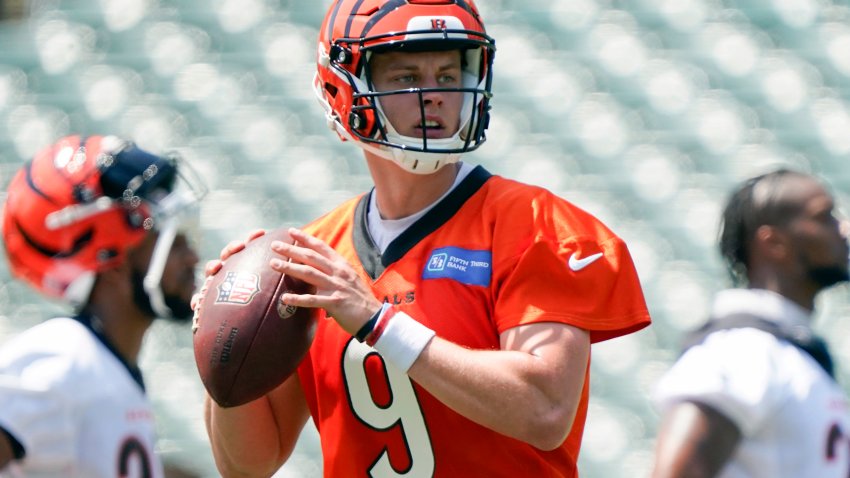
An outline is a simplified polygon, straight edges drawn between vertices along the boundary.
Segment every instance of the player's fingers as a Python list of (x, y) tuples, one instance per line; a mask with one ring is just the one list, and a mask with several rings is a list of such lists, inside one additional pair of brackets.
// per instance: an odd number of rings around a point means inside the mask
[(333, 263), (327, 258), (321, 255), (317, 252), (309, 248), (298, 246), (280, 241), (273, 241), (271, 244), (272, 251), (294, 262), (309, 265), (318, 269), (324, 273), (329, 275), (333, 275)]
[(288, 232), (292, 238), (310, 249), (317, 251), (320, 255), (334, 260), (340, 256), (335, 250), (323, 241), (296, 228), (289, 228)]
[(220, 252), (220, 260), (225, 260), (234, 254), (242, 250), (246, 247), (247, 243), (265, 234), (265, 229), (257, 229), (250, 232), (245, 240), (234, 240), (228, 243)]
[(279, 297), (279, 301), (282, 306), (291, 306), (313, 308), (326, 308), (327, 306), (323, 297), (316, 295), (295, 294), (289, 293), (284, 293)]
[(223, 262), (225, 260), (234, 254), (244, 249), (248, 241), (240, 240), (233, 240), (226, 245), (220, 252), (220, 258)]
[(223, 265), (223, 261), (219, 259), (215, 259), (208, 261), (205, 265), (204, 273), (206, 277), (210, 277), (217, 273), (221, 269)]
[(250, 232), (245, 242), (247, 243), (248, 242), (264, 235), (266, 231), (263, 229), (257, 229)]
[(230, 241), (220, 252), (220, 259), (225, 260), (229, 257), (245, 248), (247, 243), (265, 234), (265, 229), (255, 229), (250, 232), (245, 239), (241, 240), (238, 239)]
[(282, 274), (290, 276), (308, 283), (314, 286), (318, 289), (329, 289), (332, 285), (329, 276), (311, 265), (307, 265), (281, 259), (272, 259), (269, 264), (274, 270)]

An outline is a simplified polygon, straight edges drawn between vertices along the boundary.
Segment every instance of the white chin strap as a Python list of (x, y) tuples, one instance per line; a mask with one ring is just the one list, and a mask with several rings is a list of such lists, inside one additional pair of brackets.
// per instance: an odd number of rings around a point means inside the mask
[[(363, 142), (358, 140), (354, 142), (363, 149), (371, 152), (385, 159), (395, 162), (403, 169), (409, 172), (422, 175), (434, 173), (447, 164), (455, 163), (459, 161), (461, 153), (441, 153), (417, 151)], [(391, 140), (399, 144), (401, 138), (411, 138), (398, 135)], [(428, 140), (429, 147), (436, 142), (435, 140)]]
[(187, 215), (192, 213), (197, 205), (197, 199), (188, 191), (178, 189), (159, 200), (156, 205), (155, 220), (159, 234), (153, 250), (148, 268), (143, 280), (143, 287), (149, 299), (152, 308), (157, 317), (168, 318), (173, 316), (173, 311), (166, 305), (161, 283), (166, 263), (180, 226), (184, 222)]
[(165, 266), (173, 243), (178, 231), (178, 221), (173, 217), (165, 219), (159, 228), (159, 234), (150, 261), (147, 271), (143, 279), (143, 287), (149, 299), (152, 309), (157, 316), (163, 318), (168, 318), (173, 316), (171, 309), (166, 305), (161, 285), (161, 281)]
[(88, 301), (96, 280), (96, 273), (89, 271), (85, 271), (78, 274), (76, 278), (67, 286), (63, 294), (63, 298), (74, 307), (77, 308), (84, 306)]

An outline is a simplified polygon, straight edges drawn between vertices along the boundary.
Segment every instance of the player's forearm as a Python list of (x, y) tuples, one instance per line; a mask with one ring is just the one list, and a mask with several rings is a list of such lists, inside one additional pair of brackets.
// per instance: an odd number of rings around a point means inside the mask
[(207, 397), (205, 404), (205, 421), (216, 464), (222, 476), (227, 478), (271, 476), (282, 464), (286, 457), (282, 455), (274, 418), (267, 400), (263, 398), (239, 407), (221, 408)]
[[(587, 360), (580, 352), (570, 359), (572, 363), (554, 364), (548, 360), (522, 351), (472, 351), (435, 337), (409, 370), (409, 376), (445, 404), (467, 418), (502, 434), (516, 438), (544, 450), (554, 449), (562, 444), (572, 427), (582, 390)], [(573, 372), (560, 367), (573, 368)]]
[(710, 478), (718, 475), (733, 454), (741, 439), (741, 434), (737, 425), (724, 415), (710, 406), (696, 402), (682, 401), (666, 411), (662, 421), (656, 445), (656, 457), (655, 466), (651, 476), (655, 478)]

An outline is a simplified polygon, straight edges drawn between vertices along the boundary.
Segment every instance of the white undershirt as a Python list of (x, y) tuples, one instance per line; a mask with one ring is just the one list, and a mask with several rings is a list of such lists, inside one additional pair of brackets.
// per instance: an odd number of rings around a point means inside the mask
[(367, 219), (369, 232), (373, 241), (379, 249), (382, 254), (385, 251), (388, 245), (411, 225), (423, 216), (457, 187), (462, 180), (474, 169), (473, 165), (465, 163), (459, 163), (460, 167), (453, 184), (444, 194), (420, 211), (416, 213), (406, 217), (398, 219), (383, 219), (378, 209), (375, 191), (373, 189), (370, 195), (370, 201)]

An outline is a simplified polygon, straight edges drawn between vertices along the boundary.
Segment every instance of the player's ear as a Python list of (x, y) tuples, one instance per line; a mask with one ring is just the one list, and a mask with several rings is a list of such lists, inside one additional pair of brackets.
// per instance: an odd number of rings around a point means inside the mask
[(123, 262), (100, 272), (97, 277), (96, 281), (96, 285), (101, 284), (111, 286), (129, 283), (132, 272), (132, 268), (129, 263), (129, 261), (123, 261)]
[(780, 262), (785, 260), (790, 256), (791, 248), (790, 239), (787, 233), (778, 227), (770, 225), (762, 225), (757, 228), (754, 236), (753, 245), (753, 251), (762, 255), (774, 262)]

